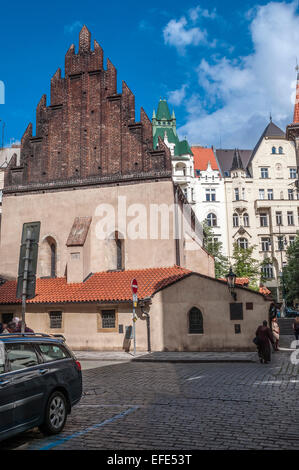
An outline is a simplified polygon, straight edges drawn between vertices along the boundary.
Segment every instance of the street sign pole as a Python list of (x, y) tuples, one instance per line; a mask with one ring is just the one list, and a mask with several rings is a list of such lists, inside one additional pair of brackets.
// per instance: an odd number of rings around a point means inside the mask
[(136, 315), (135, 311), (134, 302), (133, 303), (133, 333), (134, 349), (134, 357), (136, 354), (136, 331), (135, 326), (136, 320), (135, 315)]
[(25, 333), (25, 322), (26, 306), (27, 290), (28, 274), (29, 268), (30, 254), (31, 234), (31, 230), (27, 228), (26, 241), (26, 247), (24, 263), (24, 275), (23, 279), (22, 296), (22, 312), (21, 329), (21, 333)]
[(134, 352), (134, 357), (136, 354), (136, 329), (135, 324), (137, 320), (136, 311), (135, 312), (135, 307), (137, 307), (138, 298), (137, 295), (138, 288), (138, 284), (136, 279), (133, 279), (131, 282), (132, 295), (133, 299), (133, 332)]

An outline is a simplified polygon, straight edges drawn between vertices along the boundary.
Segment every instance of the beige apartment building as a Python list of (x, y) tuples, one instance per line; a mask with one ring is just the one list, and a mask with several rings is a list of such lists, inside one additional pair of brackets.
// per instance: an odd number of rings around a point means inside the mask
[(254, 245), (253, 257), (263, 263), (262, 269), (264, 278), (267, 280), (266, 285), (277, 297), (278, 301), (282, 301), (281, 277), (282, 273), (282, 268), (286, 261), (286, 249), (294, 240), (299, 227), (298, 219), (299, 215), (299, 194), (295, 184), (296, 180), (296, 152), (294, 142), (287, 139), (286, 134), (271, 121), (270, 121), (252, 152), (245, 150), (217, 150), (217, 156), (225, 176), (224, 182), (225, 188), (227, 225), (229, 245), (229, 257), (232, 258), (234, 242), (237, 242), (240, 247), (246, 248)]

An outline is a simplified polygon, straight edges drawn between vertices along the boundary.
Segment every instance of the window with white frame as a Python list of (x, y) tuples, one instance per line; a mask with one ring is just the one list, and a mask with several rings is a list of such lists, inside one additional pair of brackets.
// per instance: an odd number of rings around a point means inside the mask
[(270, 243), (271, 245), (270, 238), (268, 237), (262, 237), (261, 239), (261, 243), (262, 251), (269, 251), (270, 249)]
[(281, 211), (277, 211), (276, 214), (276, 225), (282, 225), (282, 213)]
[(248, 213), (244, 213), (243, 218), (243, 223), (245, 227), (249, 227), (249, 217)]
[(261, 271), (263, 275), (266, 279), (273, 279), (273, 267), (271, 263), (264, 265), (261, 269)]
[(238, 241), (238, 246), (243, 249), (247, 249), (248, 247), (248, 240), (245, 238), (239, 238)]
[(266, 213), (260, 213), (260, 226), (263, 227), (267, 227), (268, 225), (268, 217)]
[(292, 179), (296, 179), (296, 168), (290, 168), (290, 178)]
[(235, 201), (239, 201), (240, 199), (239, 192), (239, 188), (235, 188), (234, 191), (235, 197)]
[(273, 200), (273, 189), (269, 189), (267, 190), (268, 200)]
[(260, 200), (264, 200), (265, 198), (265, 193), (264, 189), (259, 189), (259, 198)]
[(287, 213), (287, 217), (288, 225), (294, 225), (294, 218), (293, 213), (292, 211), (288, 211)]
[(269, 178), (269, 173), (268, 168), (264, 167), (266, 168), (261, 168), (261, 177), (262, 179), (266, 179)]
[(288, 189), (288, 199), (290, 200), (294, 200), (294, 193), (293, 189)]
[(295, 236), (289, 236), (289, 244), (292, 245), (295, 241)]
[(233, 216), (233, 227), (239, 227), (239, 217), (237, 213), (234, 213)]
[(212, 188), (212, 189), (210, 188), (208, 189), (206, 189), (206, 201), (216, 201), (216, 190)]
[(207, 216), (207, 222), (208, 226), (212, 227), (217, 226), (217, 218), (215, 214), (213, 213), (209, 213)]

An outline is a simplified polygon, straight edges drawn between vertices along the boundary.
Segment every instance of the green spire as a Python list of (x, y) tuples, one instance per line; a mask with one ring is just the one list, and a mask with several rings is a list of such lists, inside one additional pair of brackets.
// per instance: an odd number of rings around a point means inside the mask
[(157, 117), (156, 117), (158, 121), (165, 119), (165, 120), (170, 121), (171, 119), (171, 117), (168, 105), (166, 100), (164, 99), (160, 99), (158, 106), (157, 115)]

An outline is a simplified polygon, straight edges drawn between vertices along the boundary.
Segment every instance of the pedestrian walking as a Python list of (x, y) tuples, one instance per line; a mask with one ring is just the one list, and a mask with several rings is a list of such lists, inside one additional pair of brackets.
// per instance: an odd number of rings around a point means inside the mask
[(7, 325), (7, 329), (9, 333), (14, 333), (16, 329), (16, 323), (14, 321), (10, 321)]
[[(14, 332), (21, 332), (22, 328), (22, 323), (23, 322), (19, 321), (15, 328)], [(25, 323), (25, 332), (34, 333), (34, 331), (28, 327), (27, 326)]]
[(277, 351), (279, 350), (279, 342), (280, 330), (279, 326), (277, 322), (277, 318), (275, 316), (272, 321), (272, 328), (271, 328), (274, 339), (274, 350)]
[(293, 326), (294, 333), (297, 343), (299, 339), (299, 318), (298, 316), (294, 319)]
[(259, 326), (256, 332), (257, 343), (258, 353), (260, 360), (261, 363), (269, 363), (271, 359), (271, 342), (273, 346), (274, 344), (274, 340), (273, 335), (270, 328), (267, 326), (268, 324), (266, 320), (265, 320), (262, 325)]
[(276, 317), (276, 306), (274, 302), (273, 301), (270, 305), (269, 310), (269, 322), (271, 328), (273, 318)]

